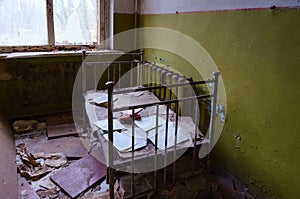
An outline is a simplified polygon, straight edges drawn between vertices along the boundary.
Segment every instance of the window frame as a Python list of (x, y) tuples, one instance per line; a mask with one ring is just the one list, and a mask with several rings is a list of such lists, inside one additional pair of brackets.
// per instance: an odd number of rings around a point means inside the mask
[(94, 45), (90, 44), (90, 45), (83, 44), (79, 45), (72, 44), (68, 45), (59, 44), (55, 44), (54, 22), (53, 11), (53, 0), (45, 0), (46, 2), (47, 25), (48, 41), (48, 45), (37, 45), (15, 46), (0, 46), (0, 53), (24, 52), (38, 52), (61, 51), (72, 51), (81, 50), (82, 48), (89, 49), (113, 49), (109, 43), (107, 46), (100, 45), (104, 40), (110, 37), (111, 33), (110, 27), (112, 26), (113, 12), (112, 12), (114, 0), (97, 0), (97, 40)]

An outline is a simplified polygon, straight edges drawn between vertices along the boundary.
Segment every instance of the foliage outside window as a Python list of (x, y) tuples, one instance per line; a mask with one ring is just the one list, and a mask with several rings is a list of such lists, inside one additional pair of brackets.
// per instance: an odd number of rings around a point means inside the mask
[[(50, 46), (49, 35), (54, 39), (54, 45), (95, 45), (97, 41), (97, 0), (0, 0), (0, 47), (21, 46)], [(49, 31), (49, 23), (52, 23), (55, 30)], [(52, 18), (46, 15), (52, 15), (49, 11), (49, 5), (54, 14)], [(48, 4), (48, 12), (47, 9), (47, 2)]]

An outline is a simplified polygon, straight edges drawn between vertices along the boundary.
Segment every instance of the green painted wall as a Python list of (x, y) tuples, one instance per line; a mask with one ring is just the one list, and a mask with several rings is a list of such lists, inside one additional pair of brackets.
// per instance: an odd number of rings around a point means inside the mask
[[(187, 13), (181, 14), (146, 15), (141, 15), (141, 27), (161, 27), (173, 29), (188, 35), (200, 43), (206, 49), (221, 71), (227, 93), (227, 119), (221, 137), (214, 150), (214, 161), (222, 165), (246, 184), (252, 190), (263, 198), (300, 198), (300, 122), (300, 80), (299, 76), (300, 72), (300, 13), (298, 9), (276, 9), (274, 10), (257, 10)], [(182, 61), (167, 53), (156, 50), (147, 50), (145, 59), (157, 63), (157, 57), (164, 57), (170, 66), (174, 67), (182, 73), (188, 75)], [(237, 144), (235, 136), (240, 133), (241, 141)]]
[(124, 31), (135, 28), (134, 27), (135, 14), (121, 14), (117, 13), (119, 14), (114, 14), (114, 33), (117, 34)]

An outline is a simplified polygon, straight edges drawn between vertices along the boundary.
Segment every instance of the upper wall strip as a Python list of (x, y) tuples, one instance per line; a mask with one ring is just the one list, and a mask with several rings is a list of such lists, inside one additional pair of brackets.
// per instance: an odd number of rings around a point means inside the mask
[[(278, 7), (291, 8), (300, 7), (300, 0), (253, 0), (249, 1), (241, 0), (139, 0), (141, 4), (140, 14), (166, 14), (188, 12), (206, 12), (213, 11), (232, 10), (255, 9), (262, 9), (269, 8), (274, 6)], [(134, 14), (134, 0), (115, 0), (115, 13), (123, 13)]]

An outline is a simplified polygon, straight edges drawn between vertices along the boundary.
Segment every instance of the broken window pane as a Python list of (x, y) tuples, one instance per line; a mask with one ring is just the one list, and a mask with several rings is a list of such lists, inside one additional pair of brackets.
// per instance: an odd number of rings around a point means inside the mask
[(53, 0), (54, 6), (54, 22), (55, 38), (56, 44), (91, 44), (97, 41), (97, 0)]
[(48, 43), (47, 29), (46, 4), (46, 0), (0, 0), (0, 45), (10, 46), (11, 45), (44, 45)]

